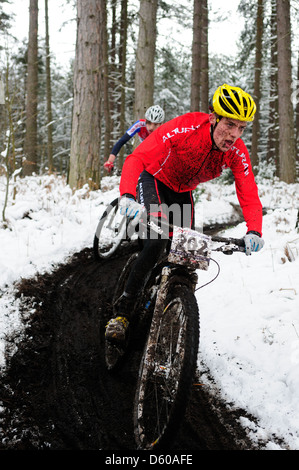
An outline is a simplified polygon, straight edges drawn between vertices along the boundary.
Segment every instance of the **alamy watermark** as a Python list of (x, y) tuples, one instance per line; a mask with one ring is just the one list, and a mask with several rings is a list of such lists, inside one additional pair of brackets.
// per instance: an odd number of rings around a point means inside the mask
[[(151, 204), (148, 213), (144, 210), (140, 220), (136, 218), (129, 218), (120, 214), (119, 210), (115, 212), (111, 206), (106, 207), (107, 219), (107, 230), (118, 232), (121, 239), (137, 237), (141, 239), (168, 239), (172, 234), (174, 226), (183, 227), (190, 227), (191, 222), (194, 218), (194, 207), (190, 204), (185, 204), (181, 206), (175, 203), (169, 206), (163, 203), (161, 204)], [(203, 211), (197, 207), (196, 216), (196, 230), (202, 232), (203, 226)], [(96, 234), (99, 239), (103, 234), (101, 233), (103, 221), (100, 219), (97, 229)]]

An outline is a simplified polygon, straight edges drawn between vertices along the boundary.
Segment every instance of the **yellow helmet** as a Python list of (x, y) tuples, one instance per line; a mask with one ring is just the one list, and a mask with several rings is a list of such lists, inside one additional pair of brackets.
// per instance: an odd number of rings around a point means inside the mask
[(253, 121), (256, 110), (256, 106), (254, 101), (250, 95), (238, 87), (234, 87), (224, 84), (218, 88), (214, 94), (213, 99), (213, 111), (220, 116), (236, 119), (242, 121)]

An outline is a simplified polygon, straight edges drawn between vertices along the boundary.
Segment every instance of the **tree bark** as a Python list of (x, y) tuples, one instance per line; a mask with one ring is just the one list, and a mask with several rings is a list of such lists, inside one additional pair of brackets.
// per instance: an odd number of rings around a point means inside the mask
[(209, 70), (208, 61), (209, 57), (208, 52), (208, 7), (207, 0), (194, 0), (193, 23), (192, 63), (191, 80), (191, 85), (190, 108), (191, 112), (198, 111), (209, 113)]
[(29, 15), (29, 30), (28, 53), (28, 67), (26, 97), (26, 129), (24, 145), (24, 152), (25, 160), (23, 164), (23, 175), (31, 175), (32, 173), (37, 171), (37, 109), (38, 77), (38, 0), (30, 0)]
[(202, 31), (201, 24), (202, 15), (201, 8), (202, 3), (201, 0), (194, 0), (193, 17), (193, 31), (192, 54), (191, 86), (190, 107), (190, 112), (195, 112), (199, 111), (200, 107), (200, 83), (201, 61), (201, 44), (202, 40), (201, 31)]
[(156, 28), (157, 6), (157, 0), (140, 0), (139, 19), (139, 28), (138, 43), (136, 55), (135, 91), (135, 118), (136, 120), (144, 116), (145, 110), (153, 104), (154, 86), (154, 71), (155, 63), (154, 63), (156, 47)]
[(299, 51), (298, 53), (297, 73), (297, 85), (295, 93), (296, 105), (296, 145), (297, 153), (296, 157), (297, 165), (297, 169), (299, 166)]
[(279, 166), (279, 134), (278, 111), (278, 75), (277, 52), (277, 23), (276, 0), (271, 0), (271, 48), (270, 81), (269, 111), (269, 122), (268, 141), (267, 162), (275, 164), (275, 175), (278, 176)]
[(257, 7), (256, 28), (257, 26), (256, 35), (255, 62), (255, 70), (254, 93), (254, 97), (257, 109), (256, 108), (255, 118), (253, 122), (252, 133), (251, 158), (252, 166), (254, 174), (256, 174), (258, 170), (259, 159), (258, 158), (258, 148), (260, 133), (260, 112), (261, 90), (261, 83), (262, 61), (262, 47), (263, 31), (264, 9), (264, 0), (258, 0)]
[(74, 98), (70, 163), (69, 183), (72, 188), (78, 188), (87, 183), (94, 188), (99, 187), (101, 172), (100, 152), (101, 102), (103, 77), (102, 36), (101, 12), (104, 5), (103, 0), (77, 0), (77, 29), (76, 52), (74, 72)]
[(107, 1), (103, 0), (104, 2), (104, 7), (102, 12), (103, 38), (103, 46), (102, 48), (103, 52), (104, 72), (103, 79), (104, 99), (103, 103), (104, 107), (105, 125), (104, 152), (104, 160), (107, 160), (110, 153), (111, 141), (111, 113), (109, 93), (110, 84), (109, 75), (108, 45), (107, 22)]
[(295, 156), (294, 121), (294, 115), (291, 98), (292, 92), (291, 79), (292, 81), (291, 58), (291, 35), (290, 12), (290, 0), (277, 0), (277, 32), (278, 54), (278, 87), (279, 95), (278, 99), (279, 113), (279, 151), (280, 167), (279, 178), (288, 183), (294, 183), (296, 179)]
[(47, 147), (48, 161), (49, 173), (53, 172), (53, 136), (52, 113), (52, 102), (51, 79), (50, 52), (49, 37), (49, 27), (48, 4), (48, 0), (45, 0), (45, 18), (46, 40), (46, 78), (47, 100), (47, 137), (48, 135)]
[(209, 112), (209, 68), (208, 61), (209, 63), (208, 44), (208, 4), (207, 0), (202, 0), (202, 6), (201, 8), (202, 12), (202, 31), (201, 54), (201, 71), (200, 75), (201, 85), (201, 96), (200, 111), (207, 113)]
[[(120, 135), (123, 135), (125, 132), (125, 103), (126, 95), (125, 91), (126, 87), (126, 69), (127, 41), (127, 16), (128, 0), (121, 0), (121, 24), (120, 47), (120, 53), (121, 75), (121, 90), (120, 113)], [(120, 151), (118, 161), (118, 168), (121, 169), (123, 165), (124, 159), (124, 146)]]

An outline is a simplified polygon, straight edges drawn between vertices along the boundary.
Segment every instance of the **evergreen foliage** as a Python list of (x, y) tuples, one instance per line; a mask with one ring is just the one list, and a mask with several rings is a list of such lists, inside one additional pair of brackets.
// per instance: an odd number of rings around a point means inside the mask
[[(159, 0), (157, 25), (158, 33), (155, 67), (155, 81), (154, 102), (164, 108), (167, 120), (190, 110), (191, 55), (193, 0), (178, 3), (171, 0)], [(240, 0), (238, 11), (244, 21), (244, 28), (237, 40), (239, 45), (237, 57), (231, 57), (228, 50), (226, 55), (209, 52), (209, 74), (210, 96), (220, 84), (229, 83), (243, 88), (252, 93), (254, 85), (254, 69), (257, 3)], [(55, 172), (66, 174), (69, 170), (69, 159), (71, 140), (73, 94), (73, 63), (63, 70), (52, 55), (51, 62), (53, 122), (53, 151)], [(0, 53), (0, 78), (3, 83), (7, 72), (9, 77), (7, 91), (12, 103), (12, 117), (14, 125), (16, 166), (20, 167), (22, 162), (25, 122), (25, 105), (27, 66), (27, 44), (14, 44), (14, 47), (5, 47), (6, 41), (1, 40)], [(268, 177), (270, 167), (275, 174), (275, 161), (269, 159), (269, 131), (273, 125), (270, 108), (271, 70), (273, 66), (271, 60), (271, 0), (265, 0), (262, 79), (260, 112), (259, 171)], [(114, 0), (107, 0), (109, 58), (110, 74), (110, 95), (112, 99), (111, 115), (114, 123), (111, 140), (115, 141), (120, 137), (118, 125), (119, 112), (121, 65), (118, 53), (120, 37), (120, 2), (116, 2), (116, 16), (114, 20), (111, 13)], [(128, 39), (125, 94), (125, 124), (127, 129), (134, 121), (134, 98), (135, 51), (138, 34), (138, 1), (128, 3)], [(46, 90), (44, 40), (40, 37), (39, 48), (38, 153), (39, 157), (38, 170), (42, 174), (47, 171)], [(0, 165), (4, 166), (4, 157), (8, 146), (9, 120), (6, 107), (0, 104), (1, 129), (0, 134)], [(1, 39), (8, 38), (10, 19), (5, 12), (6, 0), (0, 0), (0, 31)], [(298, 37), (292, 31), (292, 39), (295, 46), (292, 52), (293, 80), (296, 90), (298, 86)], [(298, 29), (298, 3), (291, 0), (291, 13), (295, 24)], [(251, 129), (249, 125), (244, 139), (250, 150), (251, 136)], [(294, 90), (294, 110), (298, 109), (299, 93)], [(165, 25), (171, 24), (171, 36)], [(100, 137), (104, 140), (104, 123)], [(115, 36), (112, 43), (112, 33), (113, 27)], [(126, 149), (127, 154), (131, 149), (129, 144)], [(103, 144), (101, 140), (100, 147), (102, 152)], [(11, 175), (14, 168), (9, 168)], [(103, 161), (106, 156), (102, 155)]]

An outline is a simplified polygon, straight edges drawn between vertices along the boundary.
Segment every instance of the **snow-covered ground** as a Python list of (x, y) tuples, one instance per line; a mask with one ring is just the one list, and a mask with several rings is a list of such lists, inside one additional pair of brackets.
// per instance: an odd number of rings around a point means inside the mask
[[(216, 382), (211, 383), (200, 362), (199, 367), (202, 372), (201, 382), (215, 392), (219, 391), (226, 401), (246, 410), (257, 419), (257, 424), (245, 417), (240, 418), (242, 424), (249, 429), (252, 439), (268, 441), (266, 449), (284, 449), (271, 435), (282, 438), (290, 450), (299, 450), (299, 234), (295, 228), (299, 199), (299, 185), (289, 185), (276, 181), (265, 181), (259, 184), (259, 191), (263, 206), (269, 209), (264, 218), (263, 236), (265, 240), (264, 250), (249, 257), (240, 253), (229, 256), (214, 252), (213, 257), (221, 266), (220, 274), (214, 282), (197, 291), (201, 320), (200, 357), (211, 372)], [(18, 178), (15, 184), (16, 196), (13, 201), (13, 184), (9, 189), (8, 205), (5, 212), (7, 224), (0, 223), (0, 367), (5, 367), (4, 351), (6, 335), (21, 328), (18, 309), (19, 301), (14, 299), (14, 283), (25, 278), (53, 270), (58, 263), (67, 261), (69, 256), (86, 247), (91, 247), (98, 220), (106, 205), (118, 195), (118, 177), (104, 178), (101, 191), (91, 191), (86, 187), (73, 193), (63, 178), (51, 176)], [(205, 223), (222, 222), (234, 214), (232, 204), (237, 204), (234, 185), (224, 185), (216, 181), (202, 185), (196, 208), (197, 220), (204, 218)], [(211, 280), (217, 274), (217, 266), (212, 262), (209, 271), (199, 271), (199, 286)], [(240, 237), (246, 232), (245, 224), (241, 223), (236, 227), (226, 231), (226, 235)], [(0, 208), (2, 213), (5, 189), (5, 179), (0, 177)]]

